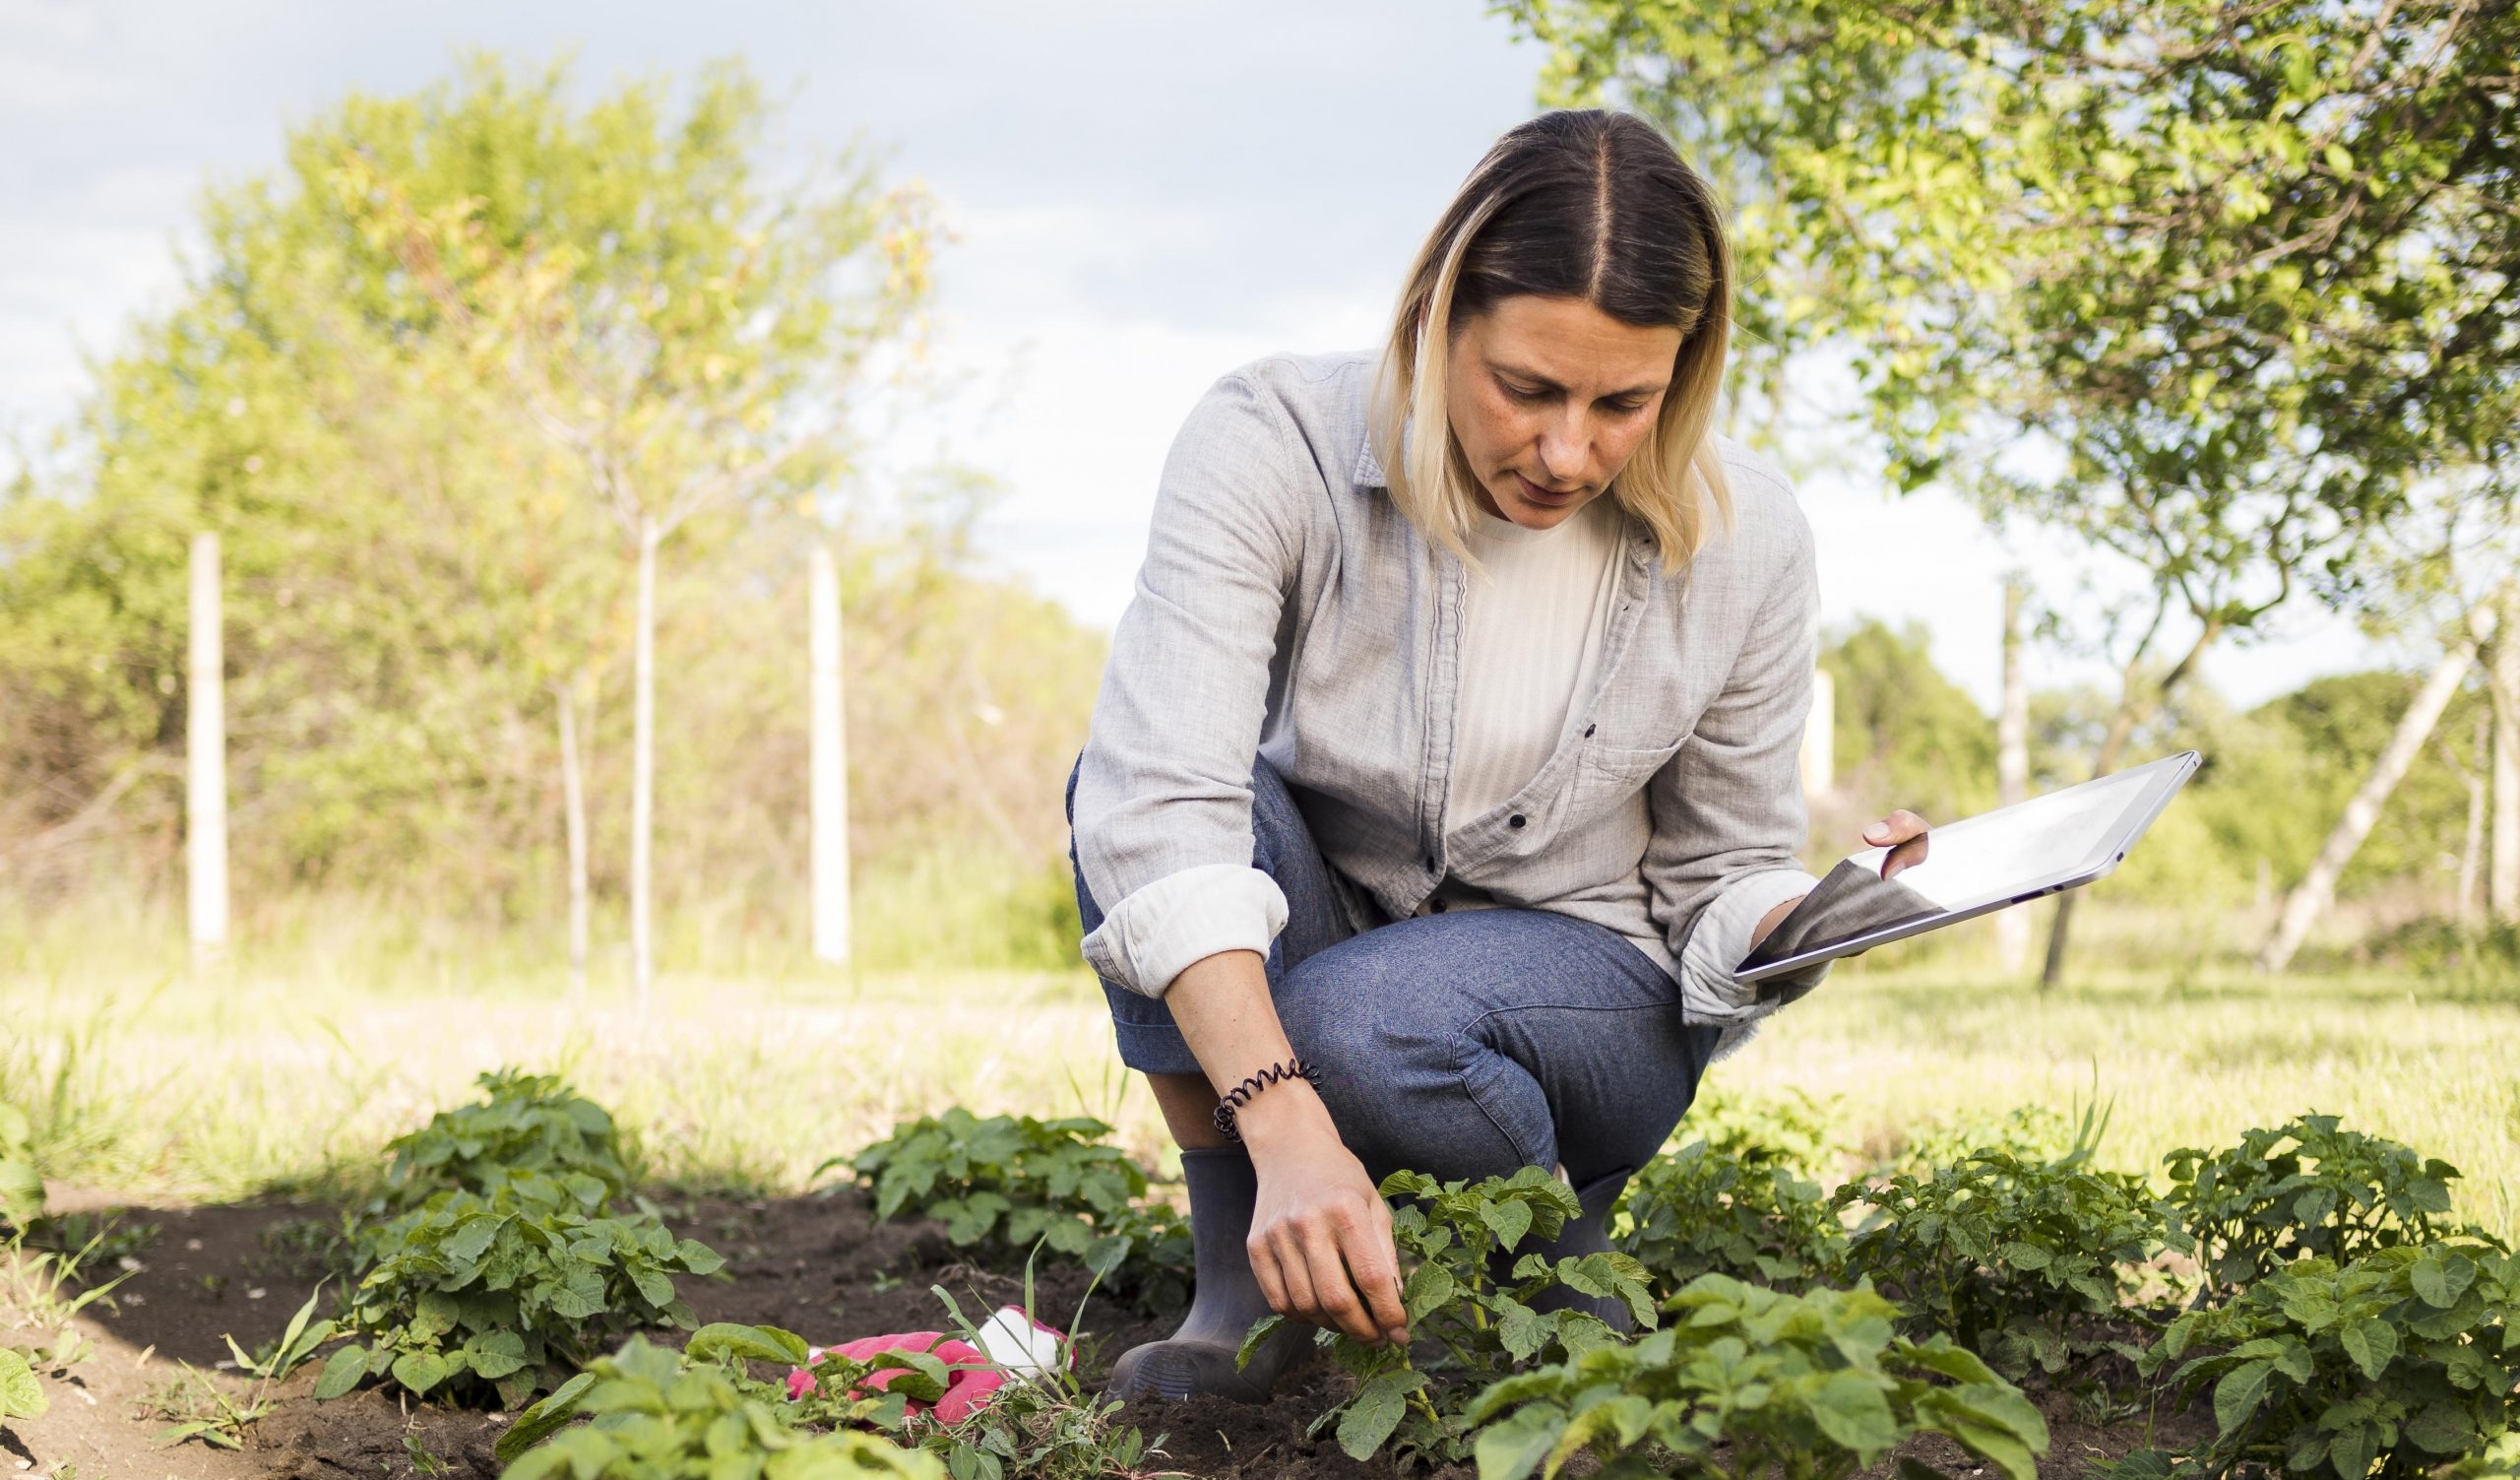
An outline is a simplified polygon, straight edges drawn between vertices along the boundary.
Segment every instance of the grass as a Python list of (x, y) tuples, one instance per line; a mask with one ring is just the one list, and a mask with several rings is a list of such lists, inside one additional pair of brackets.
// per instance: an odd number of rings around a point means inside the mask
[[(646, 1019), (603, 975), (587, 1002), (571, 1003), (563, 972), (505, 971), (467, 978), (435, 960), (417, 970), (299, 952), (198, 983), (151, 956), (102, 944), (30, 954), (0, 972), (0, 1091), (30, 1112), (49, 1176), (130, 1202), (232, 1198), (274, 1187), (354, 1183), (374, 1167), (383, 1142), (470, 1093), (474, 1073), (506, 1062), (560, 1071), (640, 1138), (652, 1176), (688, 1186), (793, 1193), (821, 1161), (877, 1139), (898, 1119), (961, 1103), (978, 1112), (1099, 1115), (1145, 1160), (1175, 1166), (1145, 1083), (1118, 1066), (1100, 991), (1084, 973), (667, 974)], [(1850, 1140), (1885, 1155), (1926, 1126), (1989, 1121), (2024, 1103), (2062, 1109), (2097, 1086), (2114, 1105), (2103, 1161), (2150, 1172), (2173, 1146), (2220, 1143), (2246, 1128), (2316, 1109), (2447, 1159), (2464, 1171), (2461, 1210), (2506, 1235), (2520, 1235), (2520, 987), (2370, 975), (2278, 979), (2165, 970), (2096, 979), (2047, 997), (1947, 961), (1887, 971), (1853, 962), (1709, 1074), (1727, 1094), (1800, 1089), (1832, 1103)]]

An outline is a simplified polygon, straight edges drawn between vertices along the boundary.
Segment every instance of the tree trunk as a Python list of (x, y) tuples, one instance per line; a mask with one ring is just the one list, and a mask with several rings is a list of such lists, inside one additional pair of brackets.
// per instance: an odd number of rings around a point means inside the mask
[(2473, 637), (2460, 639), (2443, 657), (2401, 719), (2392, 739), (2347, 806), (2304, 878), (2289, 895), (2278, 924), (2256, 959), (2259, 971), (2282, 972), (2332, 900), (2338, 878), (2376, 822), (2387, 798), (2403, 778), (2455, 694), (2478, 651)]
[(587, 988), (590, 915), (588, 846), (583, 768), (574, 717), (579, 682), (556, 684), (564, 793), (564, 819), (568, 854), (570, 993), (572, 1003), (583, 1003)]
[(631, 929), (634, 987), (638, 1010), (643, 1017), (650, 1011), (654, 977), (652, 873), (655, 767), (655, 676), (656, 566), (661, 534), (654, 516), (642, 515), (638, 535), (637, 601), (635, 617), (633, 800), (631, 880)]
[[(2028, 800), (2028, 678), (2023, 658), (2022, 624), (2027, 593), (2026, 582), (2016, 575), (2005, 582), (2002, 640), (2002, 688), (1997, 723), (1998, 804), (2009, 805)], [(2031, 915), (2023, 909), (2007, 909), (1995, 915), (1999, 961), (2005, 974), (2018, 974), (2028, 963), (2031, 941)]]
[(190, 551), (188, 686), (185, 746), (187, 767), (186, 833), (189, 935), (195, 970), (215, 969), (223, 955), (228, 937), (229, 910), (224, 743), (222, 615), (220, 538), (215, 532), (196, 534)]
[(845, 714), (840, 593), (835, 561), (829, 546), (817, 538), (809, 553), (810, 762), (811, 883), (813, 951), (818, 960), (846, 966), (850, 954), (850, 934)]
[[(2220, 622), (2207, 621), (2185, 655), (2152, 688), (2148, 699), (2138, 676), (2141, 652), (2126, 666), (2121, 677), (2121, 698), (2096, 757), (2092, 780), (2112, 773), (2136, 726), (2149, 713), (2167, 704), (2175, 688), (2194, 668), (2205, 650), (2220, 636)], [(2068, 890), (2058, 895), (2040, 982), (2041, 991), (2051, 990), (2061, 982), (2078, 890)]]
[(2492, 795), (2489, 857), (2489, 896), (2491, 917), (2499, 923), (2520, 925), (2520, 583), (2503, 592), (2499, 625), (2488, 674), (2493, 715)]

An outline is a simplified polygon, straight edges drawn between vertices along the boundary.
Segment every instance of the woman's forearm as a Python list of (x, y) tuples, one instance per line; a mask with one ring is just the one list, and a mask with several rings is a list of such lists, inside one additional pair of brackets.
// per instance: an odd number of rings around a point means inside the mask
[[(1291, 1060), (1294, 1055), (1275, 1010), (1261, 954), (1238, 949), (1218, 952), (1195, 961), (1174, 979), (1164, 998), (1181, 1035), (1213, 1085), (1222, 1093), (1267, 1065)], [(1336, 1133), (1327, 1110), (1309, 1084), (1297, 1078), (1277, 1081), (1236, 1111), (1236, 1127), (1258, 1157), (1293, 1137)]]

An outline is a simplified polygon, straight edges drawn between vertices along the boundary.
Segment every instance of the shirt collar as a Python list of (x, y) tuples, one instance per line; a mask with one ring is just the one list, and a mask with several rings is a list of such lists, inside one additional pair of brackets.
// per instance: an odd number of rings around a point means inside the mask
[[(1359, 451), (1352, 470), (1352, 480), (1357, 487), (1388, 487), (1387, 475), (1374, 453), (1369, 425), (1361, 435)], [(1413, 415), (1404, 417), (1402, 431), (1402, 445), (1406, 447), (1408, 434), (1415, 418)]]

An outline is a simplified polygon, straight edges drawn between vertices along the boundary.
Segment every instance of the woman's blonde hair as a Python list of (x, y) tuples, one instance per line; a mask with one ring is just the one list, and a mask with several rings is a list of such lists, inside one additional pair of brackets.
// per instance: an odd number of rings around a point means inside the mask
[(1374, 378), (1368, 434), (1392, 497), (1421, 533), (1471, 560), (1465, 542), (1477, 511), (1476, 481), (1448, 424), (1447, 364), (1454, 327), (1518, 292), (1582, 299), (1626, 325), (1678, 327), (1684, 337), (1655, 424), (1606, 490), (1654, 532), (1667, 572), (1686, 565), (1708, 538), (1708, 511), (1730, 527), (1732, 503), (1711, 430), (1729, 340), (1732, 267), (1720, 208), (1711, 188), (1650, 124), (1631, 113), (1570, 108), (1542, 114), (1505, 133), (1473, 170), (1421, 247), (1409, 273)]

